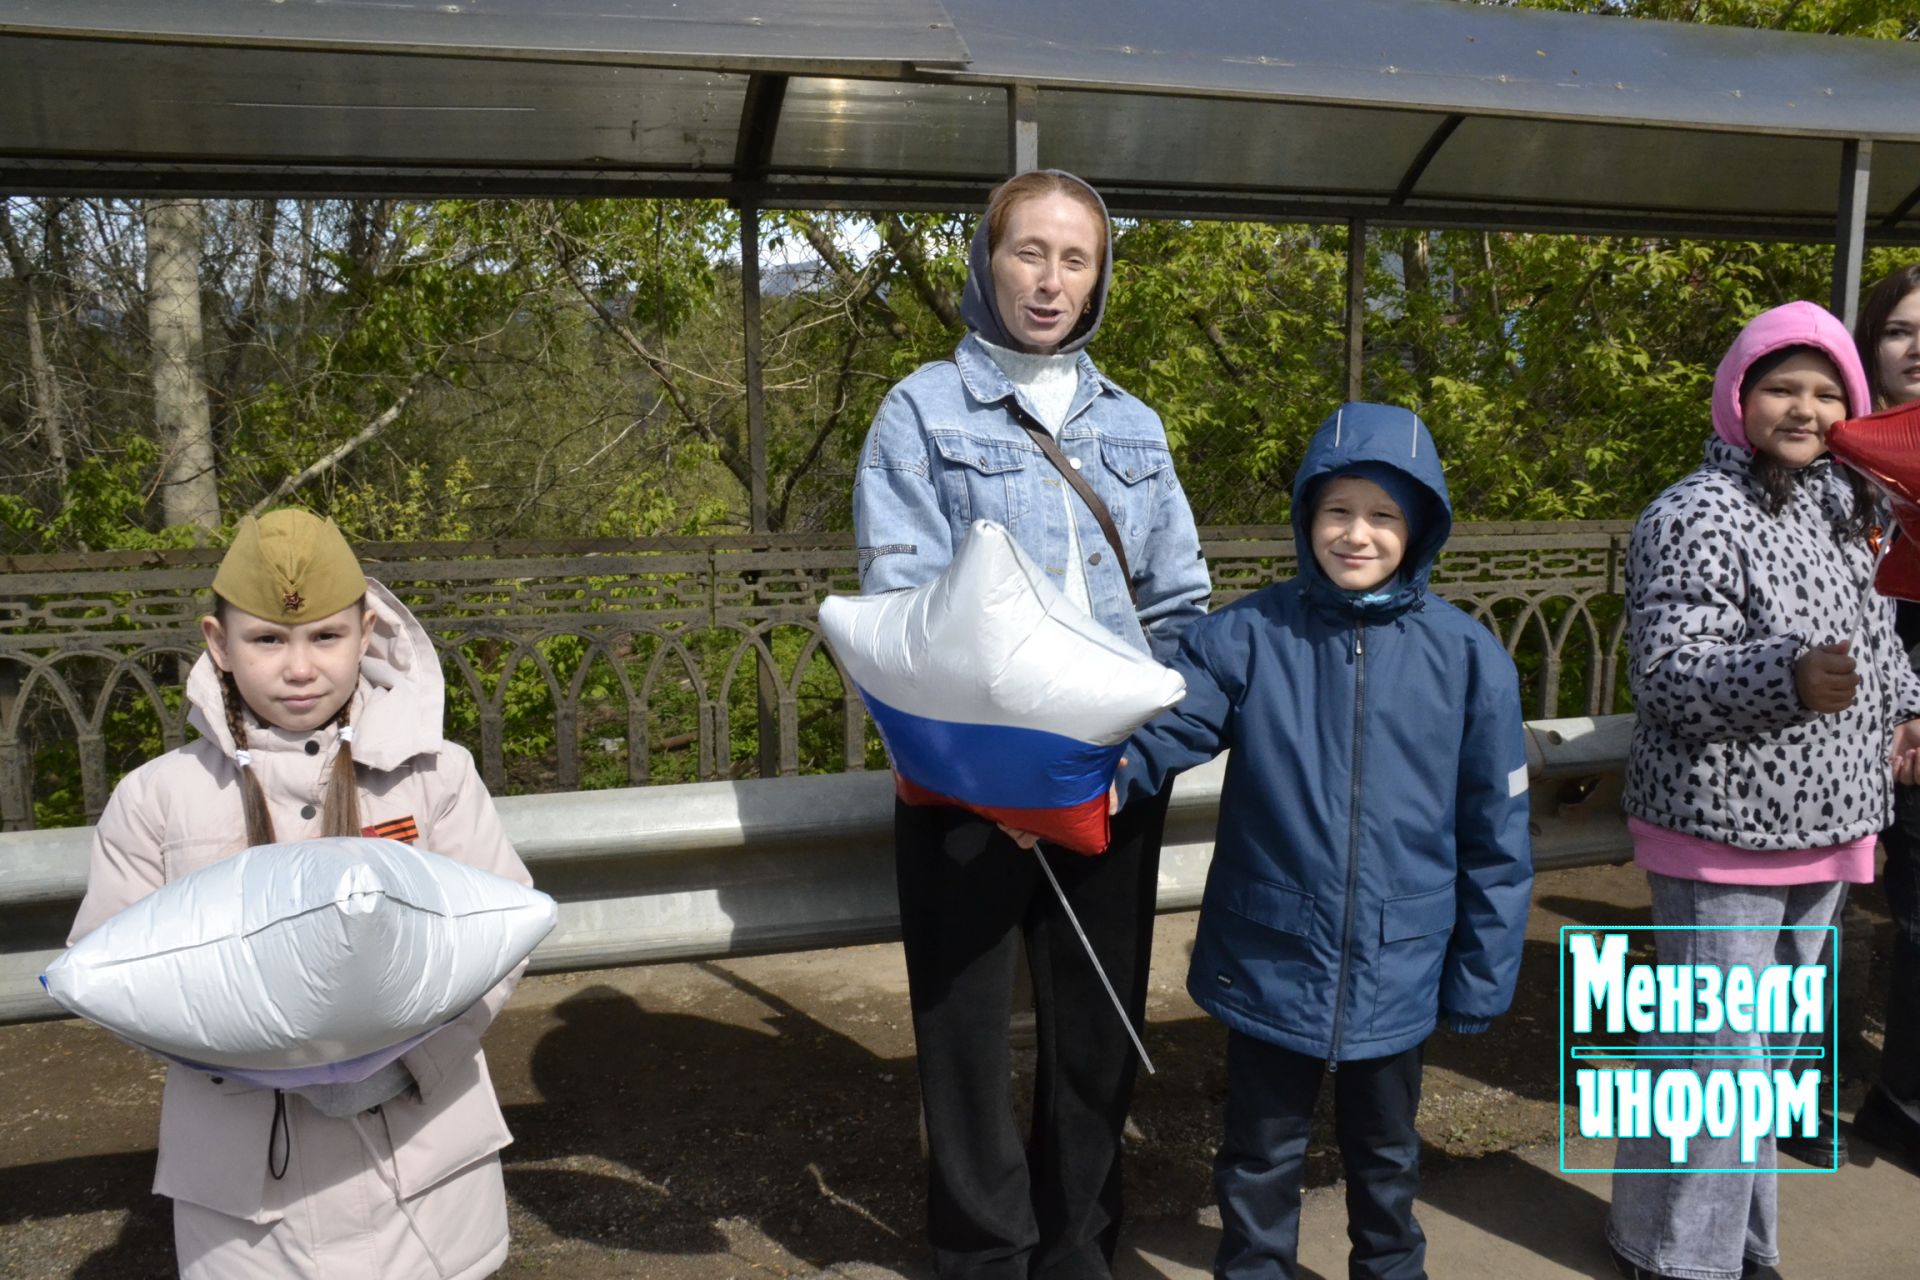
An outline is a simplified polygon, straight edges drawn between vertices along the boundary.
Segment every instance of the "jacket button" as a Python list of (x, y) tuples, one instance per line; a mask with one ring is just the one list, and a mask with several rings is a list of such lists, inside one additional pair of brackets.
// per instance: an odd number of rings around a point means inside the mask
[(310, 740), (305, 743), (305, 753), (311, 756), (319, 754), (320, 746), (318, 742), (314, 740)]
[(210, 1077), (210, 1083), (216, 1086), (223, 1085), (224, 1083), (224, 1077), (216, 1075)]
[(1069, 459), (1069, 464), (1073, 469), (1077, 471), (1082, 469), (1082, 460), (1076, 457)]
[(1089, 558), (1089, 563), (1093, 565), (1098, 565), (1101, 561), (1102, 556), (1100, 552), (1096, 551)]
[(303, 806), (300, 812), (300, 816), (304, 819), (312, 819), (316, 813), (315, 806), (308, 804)]

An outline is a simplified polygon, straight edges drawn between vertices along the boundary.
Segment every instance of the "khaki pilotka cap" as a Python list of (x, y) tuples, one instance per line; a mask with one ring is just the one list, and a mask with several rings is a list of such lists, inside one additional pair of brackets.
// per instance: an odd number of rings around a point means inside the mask
[(254, 616), (288, 626), (322, 619), (356, 603), (367, 593), (367, 583), (357, 558), (334, 522), (306, 511), (289, 507), (242, 520), (213, 580), (213, 591), (228, 604)]

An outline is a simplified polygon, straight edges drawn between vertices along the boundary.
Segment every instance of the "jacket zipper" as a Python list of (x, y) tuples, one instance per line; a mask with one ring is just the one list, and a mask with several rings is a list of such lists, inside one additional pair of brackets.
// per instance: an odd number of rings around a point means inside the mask
[(1365, 623), (1358, 623), (1355, 630), (1354, 646), (1356, 674), (1346, 896), (1340, 964), (1336, 988), (1335, 1016), (1328, 1056), (1328, 1072), (1338, 1071), (1338, 1052), (1344, 1020), (1346, 991), (1349, 973), (1356, 902), (1363, 758), (1362, 743), (1366, 690)]

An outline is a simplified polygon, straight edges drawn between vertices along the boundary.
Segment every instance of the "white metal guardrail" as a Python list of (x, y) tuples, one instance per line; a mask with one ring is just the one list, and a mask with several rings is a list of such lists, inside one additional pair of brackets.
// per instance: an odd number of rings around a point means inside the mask
[[(884, 771), (509, 797), (497, 801), (504, 824), (540, 886), (560, 900), (560, 923), (533, 956), (534, 971), (557, 971), (847, 945), (897, 938), (898, 924), (891, 851), (892, 784)], [(1630, 852), (1618, 802), (1631, 716), (1531, 721), (1528, 736), (1536, 866), (1542, 870), (1623, 860)], [(89, 827), (0, 834), (0, 1023), (63, 1016), (39, 988), (38, 975), (57, 952), (85, 886)], [(1160, 872), (1159, 911), (1187, 910), (1199, 904), (1211, 855), (1224, 758), (1176, 780)]]

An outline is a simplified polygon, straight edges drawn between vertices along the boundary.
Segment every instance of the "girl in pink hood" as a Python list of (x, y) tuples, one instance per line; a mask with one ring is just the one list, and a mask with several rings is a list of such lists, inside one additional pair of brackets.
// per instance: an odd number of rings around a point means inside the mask
[[(1895, 636), (1891, 605), (1871, 589), (1881, 516), (1869, 485), (1827, 457), (1826, 433), (1839, 420), (1871, 410), (1867, 384), (1850, 334), (1822, 307), (1799, 301), (1763, 313), (1744, 329), (1716, 371), (1705, 463), (1650, 503), (1634, 526), (1627, 563), (1628, 642), (1636, 718), (1625, 797), (1637, 865), (1648, 874), (1659, 964), (1732, 968), (1815, 964), (1849, 884), (1872, 880), (1876, 836), (1890, 819), (1895, 772), (1911, 781), (1920, 684)], [(1703, 1130), (1674, 1165), (1664, 1136), (1621, 1139), (1607, 1233), (1617, 1271), (1633, 1279), (1735, 1280), (1774, 1275), (1778, 1250), (1774, 1139), (1769, 1135), (1745, 1161), (1738, 1129), (1721, 1138)], [(1794, 1046), (1800, 1036), (1735, 1030), (1725, 1020), (1717, 1033), (1643, 1037), (1643, 1044), (1715, 1045), (1721, 1059), (1682, 1054), (1649, 1068), (1706, 1071), (1743, 1052), (1761, 1060)], [(1830, 1114), (1795, 1132), (1833, 1148)], [(1831, 1058), (1820, 1060), (1821, 1096), (1832, 1096)]]
[[(187, 694), (198, 739), (145, 764), (120, 782), (96, 826), (87, 889), (70, 942), (162, 884), (256, 844), (328, 835), (375, 834), (403, 840), (530, 885), (467, 751), (441, 738), (443, 687), (434, 647), (417, 621), (382, 585), (368, 580), (336, 527), (303, 511), (285, 510), (243, 521), (215, 579), (216, 610), (201, 622), (208, 647), (189, 674)], [(498, 1151), (510, 1141), (478, 1042), (520, 975), (517, 969), (468, 1011), (364, 1083), (269, 1091), (184, 1066), (170, 1066), (163, 1097), (155, 1191), (173, 1199), (179, 1272), (190, 1280), (250, 1280), (352, 1276), (360, 1280), (474, 1280), (497, 1271), (507, 1252), (507, 1214)]]

